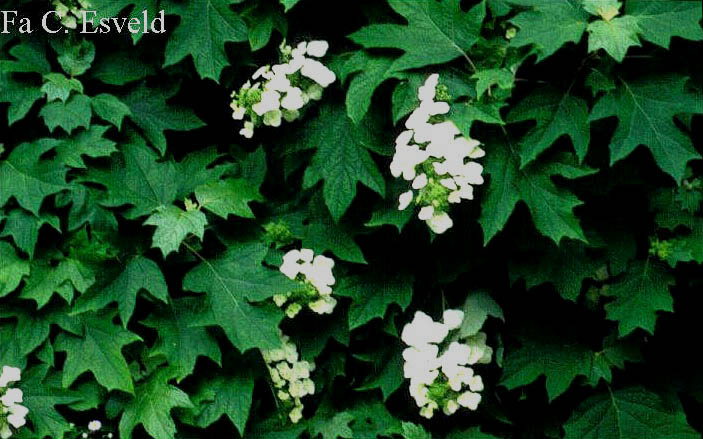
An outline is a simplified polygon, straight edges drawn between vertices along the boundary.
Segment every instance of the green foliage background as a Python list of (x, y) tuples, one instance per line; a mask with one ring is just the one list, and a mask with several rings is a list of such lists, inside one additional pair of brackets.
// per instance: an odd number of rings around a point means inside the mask
[[(30, 424), (18, 438), (72, 437), (68, 426), (98, 418), (123, 438), (249, 437), (254, 438), (448, 438), (685, 439), (702, 437), (703, 373), (695, 356), (701, 335), (700, 296), (703, 285), (702, 45), (701, 2), (680, 0), (389, 0), (385, 1), (257, 0), (92, 0), (100, 17), (166, 10), (168, 33), (161, 35), (0, 34), (0, 365), (21, 366)], [(423, 223), (396, 208), (401, 187), (387, 170), (403, 118), (417, 105), (416, 89), (431, 72), (438, 72), (454, 100), (451, 117), (465, 134), (484, 143), (486, 181), (473, 200), (453, 209), (454, 226), (446, 235), (432, 236)], [(437, 317), (444, 307), (462, 307), (468, 296), (467, 309), (485, 324), (499, 361), (482, 370), (486, 387), (479, 410), (422, 421), (403, 381), (399, 330), (419, 308)], [(325, 38), (331, 45), (331, 66), (339, 76), (318, 107), (288, 127), (259, 129), (251, 142), (241, 138), (229, 110), (229, 95), (260, 65), (273, 63), (283, 35), (291, 42)], [(307, 315), (288, 322), (268, 298), (291, 287), (276, 268), (286, 244), (300, 244), (335, 257), (339, 305), (331, 317)], [(276, 345), (278, 324), (297, 342), (304, 358), (316, 361), (316, 395), (306, 398), (305, 420), (291, 426), (277, 410), (259, 349)], [(1, 6), (36, 18), (52, 6), (43, 0), (7, 0)], [(488, 295), (502, 308), (502, 316), (485, 302)]]

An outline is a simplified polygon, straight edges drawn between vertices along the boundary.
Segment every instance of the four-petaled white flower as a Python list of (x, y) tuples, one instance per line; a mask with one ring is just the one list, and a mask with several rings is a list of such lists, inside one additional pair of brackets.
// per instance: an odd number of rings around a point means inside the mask
[(21, 371), (19, 368), (8, 366), (3, 366), (2, 372), (0, 375), (0, 387), (6, 387), (10, 384), (21, 380)]
[(4, 396), (0, 397), (0, 401), (4, 406), (9, 407), (23, 402), (23, 394), (22, 390), (15, 388), (11, 388), (6, 390)]
[(325, 56), (326, 53), (330, 45), (326, 41), (318, 40), (315, 41), (310, 41), (307, 45), (307, 49), (306, 51), (308, 55), (319, 58)]

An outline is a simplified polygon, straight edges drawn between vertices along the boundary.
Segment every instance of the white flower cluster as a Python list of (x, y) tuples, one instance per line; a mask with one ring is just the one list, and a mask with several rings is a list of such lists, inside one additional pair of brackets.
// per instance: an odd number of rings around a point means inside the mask
[(314, 394), (315, 390), (314, 382), (310, 378), (310, 374), (315, 368), (314, 363), (300, 360), (296, 346), (289, 338), (281, 333), (280, 335), (282, 348), (262, 351), (263, 357), (267, 365), (273, 384), (276, 389), (276, 396), (289, 410), (289, 417), (292, 423), (298, 423), (302, 417), (303, 407), (301, 400), (304, 396)]
[(412, 182), (412, 189), (399, 196), (399, 210), (404, 210), (414, 201), (416, 205), (421, 206), (418, 217), (426, 222), (434, 233), (440, 234), (452, 227), (453, 222), (448, 213), (450, 204), (460, 203), (462, 199), (473, 200), (473, 185), (483, 184), (482, 165), (470, 160), (482, 157), (486, 154), (479, 146), (481, 142), (461, 136), (458, 127), (445, 116), (450, 109), (446, 87), (438, 86), (439, 74), (432, 74), (419, 89), (420, 106), (414, 110), (405, 123), (406, 129), (396, 139), (395, 152), (390, 168), (392, 175)]
[(443, 315), (443, 323), (434, 322), (431, 317), (420, 311), (416, 312), (413, 321), (405, 326), (401, 335), (403, 342), (410, 347), (403, 350), (404, 366), (404, 377), (410, 379), (410, 393), (420, 410), (420, 415), (429, 419), (433, 416), (435, 410), (439, 408), (447, 415), (454, 414), (461, 406), (475, 411), (481, 400), (480, 393), (484, 387), (481, 376), (475, 374), (470, 365), (491, 363), (493, 349), (486, 345), (486, 334), (481, 332), (471, 337), (467, 337), (461, 341), (455, 337), (448, 337), (450, 333), (460, 327), (465, 314), (459, 310), (446, 310)]
[(285, 313), (290, 318), (294, 317), (306, 306), (317, 314), (329, 314), (333, 312), (337, 302), (331, 295), (332, 291), (331, 285), (335, 284), (335, 279), (332, 270), (334, 266), (334, 260), (323, 255), (314, 256), (313, 250), (304, 248), (300, 250), (292, 250), (284, 255), (280, 271), (290, 279), (297, 280), (301, 283), (302, 289), (282, 294), (273, 295), (273, 299), (277, 306), (283, 308), (285, 305)]
[(83, 16), (82, 12), (91, 8), (91, 2), (88, 0), (54, 0), (52, 3), (55, 9), (55, 11), (60, 20), (61, 24), (65, 27), (71, 29), (76, 29), (78, 24), (82, 22)]
[(8, 384), (17, 382), (21, 380), (21, 371), (17, 368), (8, 366), (4, 366), (0, 375), (0, 438), (7, 439), (11, 437), (13, 433), (10, 427), (18, 429), (26, 424), (25, 418), (28, 413), (28, 409), (19, 404), (23, 402), (23, 391), (17, 388), (10, 388)]
[(267, 126), (279, 127), (283, 118), (289, 122), (298, 118), (303, 107), (312, 100), (320, 100), (324, 89), (336, 80), (336, 75), (317, 59), (325, 56), (329, 46), (326, 41), (301, 42), (294, 48), (283, 43), (280, 48), (283, 63), (259, 68), (247, 82), (237, 91), (233, 92), (231, 105), (234, 120), (243, 120), (248, 117), (239, 133), (244, 137), (251, 138), (254, 132), (254, 128), (262, 123)]

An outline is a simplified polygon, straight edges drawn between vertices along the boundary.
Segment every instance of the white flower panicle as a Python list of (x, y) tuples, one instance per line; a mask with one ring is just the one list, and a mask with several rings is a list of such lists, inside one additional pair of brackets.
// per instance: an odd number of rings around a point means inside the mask
[(472, 410), (476, 410), (481, 400), (481, 392), (484, 386), (481, 376), (477, 375), (470, 366), (478, 364), (487, 364), (491, 362), (493, 351), (486, 343), (486, 334), (481, 332), (471, 337), (466, 337), (462, 340), (455, 336), (449, 336), (462, 325), (464, 314), (461, 310), (445, 310), (442, 323), (433, 321), (431, 317), (420, 311), (416, 312), (413, 321), (405, 325), (401, 334), (402, 341), (409, 346), (403, 351), (404, 365), (404, 377), (410, 379), (409, 391), (420, 410), (420, 415), (429, 419), (433, 416), (435, 410), (442, 409), (445, 415), (451, 415), (462, 407)]
[(21, 380), (21, 370), (17, 368), (8, 366), (3, 366), (0, 376), (0, 438), (7, 439), (13, 435), (13, 429), (18, 429), (22, 427), (26, 424), (25, 418), (29, 410), (20, 404), (23, 402), (23, 393), (21, 389), (9, 387), (11, 383), (15, 383)]
[(323, 90), (336, 80), (336, 75), (316, 58), (324, 58), (329, 46), (326, 41), (300, 42), (295, 48), (283, 43), (280, 47), (283, 64), (261, 66), (239, 90), (232, 93), (231, 107), (233, 119), (244, 121), (240, 134), (247, 138), (253, 137), (254, 129), (262, 124), (268, 126), (279, 127), (283, 119), (290, 122), (298, 118), (303, 107), (311, 101), (321, 100)]
[(53, 0), (52, 5), (54, 6), (56, 14), (64, 27), (71, 29), (76, 29), (78, 24), (82, 22), (83, 18), (83, 11), (91, 9), (91, 2), (88, 0)]
[(301, 400), (305, 396), (314, 394), (315, 390), (314, 382), (310, 378), (310, 374), (315, 368), (314, 363), (300, 360), (296, 346), (288, 337), (280, 333), (282, 348), (262, 351), (263, 357), (267, 365), (277, 398), (289, 412), (288, 416), (292, 423), (298, 423), (302, 417), (303, 407)]
[(482, 166), (473, 160), (484, 156), (485, 152), (479, 147), (480, 142), (462, 136), (455, 124), (445, 116), (451, 108), (446, 101), (449, 97), (445, 87), (438, 85), (440, 75), (432, 73), (418, 91), (420, 106), (414, 110), (405, 123), (406, 129), (396, 138), (395, 153), (390, 166), (392, 175), (412, 182), (411, 189), (400, 195), (398, 208), (403, 211), (414, 201), (420, 208), (418, 218), (426, 222), (433, 232), (441, 234), (453, 226), (453, 222), (448, 212), (450, 205), (473, 199), (473, 185), (483, 184)]
[(280, 271), (289, 278), (298, 281), (301, 285), (301, 289), (283, 294), (274, 295), (273, 299), (277, 306), (284, 308), (287, 316), (292, 319), (306, 306), (316, 314), (328, 314), (332, 313), (337, 303), (336, 299), (331, 296), (332, 292), (331, 286), (336, 282), (332, 270), (334, 266), (334, 260), (322, 255), (315, 256), (313, 250), (304, 248), (300, 250), (291, 250), (284, 255)]

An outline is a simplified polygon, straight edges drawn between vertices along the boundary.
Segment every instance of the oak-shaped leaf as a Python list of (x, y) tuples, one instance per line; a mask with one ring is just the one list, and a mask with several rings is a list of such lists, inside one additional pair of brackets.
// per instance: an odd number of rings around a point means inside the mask
[(248, 181), (242, 178), (229, 178), (227, 179), (214, 181), (195, 188), (195, 194), (199, 204), (205, 209), (222, 218), (226, 219), (229, 215), (233, 215), (245, 218), (254, 218), (254, 214), (248, 204), (254, 201), (264, 201), (264, 199), (256, 188), (251, 185)]
[(651, 152), (657, 165), (678, 182), (682, 181), (688, 161), (702, 157), (696, 151), (689, 136), (674, 124), (674, 116), (680, 114), (703, 114), (703, 100), (699, 93), (687, 90), (686, 86), (687, 78), (676, 76), (648, 76), (631, 81), (622, 79), (618, 87), (600, 98), (591, 111), (590, 120), (593, 121), (617, 115), (619, 122), (610, 144), (611, 164), (623, 159), (629, 155), (640, 145), (645, 145)]
[(377, 57), (371, 56), (363, 51), (357, 51), (343, 64), (342, 71), (341, 80), (345, 81), (347, 77), (352, 77), (348, 84), (345, 102), (347, 113), (353, 122), (358, 124), (364, 119), (370, 107), (373, 94), (378, 87), (386, 80), (398, 76), (392, 71), (393, 59), (388, 57)]
[(519, 246), (510, 256), (509, 264), (511, 283), (523, 278), (527, 288), (532, 288), (548, 282), (552, 283), (559, 294), (564, 298), (575, 302), (579, 297), (584, 280), (596, 277), (596, 271), (604, 266), (604, 262), (588, 254), (588, 248), (583, 242), (569, 239), (563, 239), (558, 246), (552, 242), (539, 237), (536, 237), (529, 241), (529, 245)]
[(636, 438), (659, 439), (698, 439), (701, 435), (691, 427), (686, 420), (686, 416), (678, 401), (672, 406), (670, 397), (667, 402), (658, 395), (642, 387), (631, 387), (624, 389), (600, 393), (586, 400), (577, 408), (564, 426), (566, 433), (565, 439), (625, 439)]
[(178, 251), (182, 242), (191, 234), (202, 240), (208, 220), (202, 211), (196, 209), (188, 210), (184, 210), (174, 205), (170, 205), (157, 209), (143, 224), (156, 227), (152, 241), (152, 247), (160, 249), (164, 257), (168, 256), (170, 253)]
[(641, 45), (637, 35), (640, 31), (638, 20), (631, 16), (615, 17), (610, 20), (599, 20), (589, 23), (587, 29), (589, 33), (588, 46), (589, 53), (602, 48), (618, 62), (622, 62), (629, 48)]
[(8, 215), (5, 217), (0, 213), (0, 223), (1, 225), (4, 217), (5, 221), (4, 227), (0, 227), (0, 237), (11, 237), (19, 249), (28, 254), (31, 261), (33, 259), (35, 248), (38, 238), (40, 229), (46, 225), (60, 232), (59, 218), (52, 214), (42, 213), (38, 217), (20, 208), (16, 208), (9, 211)]
[(508, 349), (504, 360), (501, 384), (509, 389), (512, 389), (532, 383), (540, 377), (545, 376), (547, 394), (550, 401), (565, 393), (576, 379), (580, 377), (591, 386), (596, 386), (601, 380), (612, 381), (612, 368), (624, 368), (626, 361), (636, 361), (640, 359), (637, 349), (625, 341), (616, 341), (614, 336), (607, 338), (601, 350), (595, 351), (588, 345), (570, 335), (566, 328), (558, 328), (551, 333), (541, 330), (524, 330), (520, 336), (523, 345), (516, 349)]
[(80, 395), (75, 391), (62, 388), (59, 374), (49, 372), (49, 366), (42, 363), (23, 373), (22, 389), (23, 393), (23, 405), (29, 409), (28, 417), (32, 424), (32, 430), (36, 437), (43, 438), (49, 436), (53, 438), (63, 438), (65, 434), (71, 430), (70, 424), (56, 408), (56, 406), (66, 406), (80, 401)]
[(45, 123), (52, 133), (57, 127), (61, 127), (66, 133), (70, 134), (76, 129), (80, 127), (89, 128), (92, 115), (91, 100), (87, 96), (80, 94), (73, 94), (66, 102), (58, 101), (49, 102), (44, 106), (40, 112), (40, 116), (44, 119)]
[(448, 62), (460, 57), (468, 58), (466, 51), (478, 41), (482, 24), (486, 14), (485, 3), (481, 2), (467, 12), (462, 11), (459, 0), (444, 0), (440, 2), (432, 0), (388, 0), (390, 7), (407, 20), (407, 25), (386, 23), (369, 25), (349, 35), (350, 39), (366, 48), (386, 48), (403, 50), (403, 55), (394, 61), (391, 70), (398, 71)]
[(183, 420), (189, 424), (202, 428), (206, 428), (224, 417), (228, 418), (240, 433), (244, 434), (252, 403), (255, 377), (253, 364), (241, 363), (233, 373), (221, 373), (214, 377), (207, 378), (199, 383), (197, 389), (191, 398), (193, 402), (194, 408), (186, 412)]
[(150, 357), (161, 356), (166, 358), (170, 367), (174, 369), (176, 379), (180, 381), (193, 373), (198, 357), (208, 357), (219, 365), (221, 361), (221, 352), (216, 340), (205, 328), (191, 326), (198, 307), (198, 301), (191, 297), (173, 300), (171, 306), (164, 306), (157, 309), (140, 323), (157, 330), (159, 336), (149, 353)]
[(174, 372), (171, 368), (160, 368), (136, 387), (133, 398), (125, 405), (123, 413), (119, 423), (119, 429), (120, 437), (124, 439), (131, 439), (134, 429), (141, 424), (149, 435), (155, 439), (174, 439), (176, 431), (176, 426), (171, 416), (171, 410), (175, 408), (191, 408), (192, 404), (187, 394), (168, 382), (173, 378)]
[(482, 201), (482, 211), (479, 221), (484, 231), (484, 239), (487, 243), (502, 229), (519, 201), (523, 202), (527, 205), (537, 230), (557, 243), (564, 237), (586, 241), (585, 236), (573, 209), (583, 203), (569, 191), (556, 185), (552, 180), (552, 176), (558, 176), (568, 179), (574, 179), (593, 174), (595, 170), (576, 164), (571, 155), (558, 155), (554, 160), (543, 160), (520, 169), (518, 153), (511, 143), (496, 142), (486, 147), (485, 171), (492, 176)]
[(14, 291), (20, 284), (24, 276), (28, 275), (30, 271), (30, 262), (20, 257), (14, 247), (9, 243), (4, 241), (0, 241), (0, 297), (4, 297)]
[(49, 73), (43, 76), (45, 81), (41, 88), (41, 91), (46, 94), (47, 102), (58, 100), (65, 102), (69, 97), (72, 91), (75, 91), (79, 94), (83, 94), (83, 85), (77, 78), (68, 78), (64, 75), (60, 73)]
[(128, 106), (113, 95), (105, 93), (103, 93), (91, 98), (91, 105), (94, 112), (97, 116), (113, 125), (119, 129), (121, 129), (124, 117), (132, 115), (131, 111)]
[(121, 390), (128, 393), (134, 393), (134, 385), (128, 364), (122, 352), (123, 347), (134, 342), (142, 340), (139, 336), (112, 323), (115, 312), (110, 311), (105, 313), (86, 313), (81, 315), (82, 335), (75, 335), (63, 332), (57, 336), (54, 347), (56, 351), (63, 352), (67, 354), (63, 370), (62, 384), (64, 388), (69, 387), (83, 372), (91, 372), (99, 384), (109, 390)]
[(4, 160), (0, 161), (0, 206), (4, 206), (10, 198), (14, 198), (23, 208), (38, 216), (41, 205), (45, 198), (68, 188), (65, 178), (68, 170), (62, 163), (54, 159), (41, 158), (44, 154), (58, 146), (60, 142), (55, 139), (41, 139), (31, 143), (23, 143), (12, 149), (9, 155)]
[(349, 311), (349, 329), (355, 329), (378, 317), (383, 318), (388, 307), (392, 304), (397, 304), (403, 311), (409, 305), (412, 298), (413, 282), (412, 276), (407, 275), (394, 278), (386, 276), (375, 276), (368, 275), (342, 278), (333, 291), (337, 294), (352, 298), (352, 304)]
[(42, 39), (36, 38), (31, 38), (22, 41), (10, 48), (8, 52), (16, 59), (4, 59), (0, 60), (0, 71), (7, 73), (15, 72), (22, 73), (33, 73), (48, 74), (51, 70), (51, 66), (47, 58), (47, 52), (45, 43)]
[(225, 48), (225, 42), (239, 42), (247, 40), (247, 24), (229, 7), (233, 0), (203, 0), (188, 3), (176, 12), (181, 16), (181, 22), (171, 36), (166, 47), (165, 66), (170, 66), (180, 61), (187, 56), (192, 56), (195, 67), (201, 78), (210, 78), (217, 82), (224, 67), (229, 65)]
[(189, 131), (204, 126), (203, 122), (194, 114), (190, 108), (168, 104), (167, 101), (177, 93), (178, 87), (173, 85), (163, 88), (148, 87), (143, 83), (120, 99), (131, 111), (131, 118), (143, 131), (146, 138), (151, 143), (163, 154), (167, 145), (165, 134), (165, 130), (180, 131)]
[(669, 48), (672, 37), (679, 37), (696, 41), (703, 41), (703, 32), (700, 25), (703, 12), (697, 3), (686, 0), (628, 0), (625, 4), (625, 13), (637, 19), (640, 36), (644, 39), (665, 48)]
[(512, 3), (530, 8), (516, 15), (510, 22), (516, 25), (519, 29), (516, 35), (511, 41), (511, 45), (518, 47), (529, 45), (534, 45), (537, 55), (537, 60), (540, 61), (553, 54), (565, 44), (569, 42), (579, 43), (586, 28), (589, 15), (583, 8), (581, 0), (566, 0), (562, 1), (542, 0), (507, 0)]
[(66, 303), (71, 303), (76, 292), (83, 294), (95, 281), (95, 274), (93, 270), (78, 259), (69, 257), (39, 257), (32, 262), (30, 274), (27, 278), (25, 284), (20, 293), (21, 298), (34, 301), (39, 310), (48, 304), (54, 295), (58, 295), (63, 298)]
[(7, 114), (7, 121), (10, 126), (22, 119), (27, 115), (35, 103), (45, 95), (40, 86), (28, 81), (20, 80), (13, 78), (11, 74), (5, 72), (0, 67), (0, 90), (3, 90), (0, 94), (0, 102), (6, 102), (10, 104)]
[(90, 170), (85, 180), (103, 185), (107, 190), (107, 194), (100, 204), (113, 207), (129, 205), (131, 206), (124, 214), (127, 218), (132, 219), (151, 214), (158, 208), (172, 204), (176, 198), (179, 181), (176, 177), (176, 163), (171, 160), (165, 160), (159, 161), (157, 154), (150, 148), (138, 134), (131, 132), (128, 141), (122, 145), (120, 154), (112, 155), (113, 162), (109, 171), (104, 171), (94, 168)]
[(137, 297), (140, 291), (144, 290), (149, 292), (151, 296), (165, 303), (168, 301), (168, 288), (161, 270), (157, 264), (149, 258), (139, 255), (129, 260), (120, 274), (104, 286), (94, 288), (79, 298), (76, 302), (73, 313), (78, 313), (101, 310), (111, 303), (117, 303), (120, 318), (125, 329), (134, 311)]
[(39, 311), (30, 306), (19, 306), (5, 305), (0, 311), (0, 318), (7, 319), (16, 319), (16, 331), (15, 336), (17, 345), (23, 355), (28, 355), (38, 349), (49, 338), (51, 327), (54, 325), (59, 327), (65, 331), (76, 335), (80, 335), (81, 328), (79, 320), (68, 315), (69, 310), (65, 305), (48, 307)]
[(307, 123), (300, 141), (304, 149), (313, 148), (317, 149), (304, 176), (304, 188), (310, 188), (322, 180), (324, 199), (334, 220), (338, 222), (347, 210), (356, 195), (357, 183), (361, 183), (381, 195), (385, 195), (385, 182), (368, 150), (378, 139), (371, 134), (367, 125), (357, 126), (351, 121), (342, 107), (337, 105), (326, 105), (320, 109), (319, 117)]
[(289, 279), (278, 271), (263, 267), (262, 262), (268, 250), (263, 244), (254, 242), (234, 244), (223, 254), (212, 260), (205, 260), (187, 273), (183, 281), (183, 288), (188, 291), (201, 292), (206, 294), (208, 308), (213, 324), (220, 326), (234, 346), (243, 352), (254, 347), (265, 349), (277, 348), (280, 344), (277, 326), (282, 318), (282, 314), (277, 308), (270, 306), (255, 306), (251, 302), (262, 301), (275, 295), (298, 289), (300, 284)]
[(666, 267), (653, 260), (637, 261), (631, 264), (624, 276), (605, 290), (604, 294), (614, 299), (605, 305), (607, 318), (618, 322), (620, 336), (624, 337), (639, 327), (653, 335), (655, 329), (658, 312), (673, 312), (673, 299), (668, 287), (674, 283), (674, 277), (667, 271)]
[(533, 120), (537, 122), (535, 127), (530, 130), (520, 141), (520, 150), (521, 168), (533, 161), (541, 153), (548, 148), (564, 135), (569, 135), (579, 160), (583, 161), (586, 154), (590, 140), (590, 127), (588, 121), (588, 106), (584, 100), (568, 93), (561, 93), (556, 90), (547, 88), (540, 88), (512, 107), (506, 118), (507, 122), (512, 123)]
[(476, 335), (482, 328), (489, 316), (505, 321), (503, 311), (499, 304), (485, 291), (476, 291), (468, 294), (461, 309), (464, 313), (464, 317), (458, 331), (458, 338), (469, 337)]

